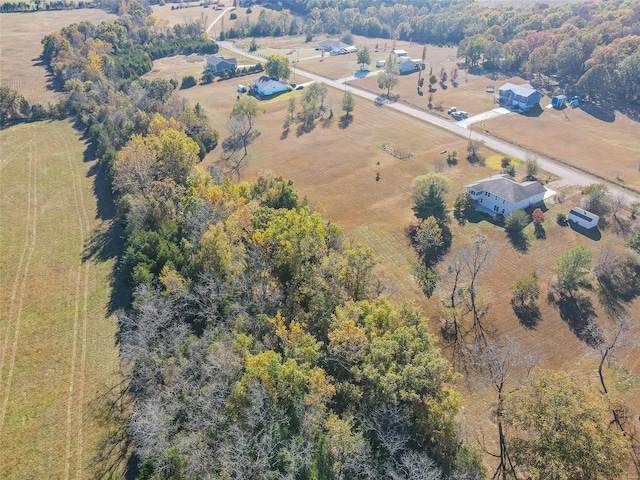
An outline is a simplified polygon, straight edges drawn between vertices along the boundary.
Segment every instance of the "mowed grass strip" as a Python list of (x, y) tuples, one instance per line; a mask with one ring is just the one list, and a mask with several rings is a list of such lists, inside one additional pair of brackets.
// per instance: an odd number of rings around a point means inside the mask
[[(0, 478), (87, 478), (103, 474), (117, 463), (117, 459), (103, 456), (108, 447), (107, 436), (119, 429), (119, 417), (113, 411), (110, 420), (104, 414), (111, 406), (111, 389), (120, 382), (118, 352), (115, 344), (116, 320), (108, 311), (113, 260), (85, 259), (89, 242), (109, 228), (109, 221), (97, 218), (97, 202), (93, 192), (93, 162), (84, 162), (85, 145), (68, 121), (55, 121), (17, 125), (0, 132), (3, 155), (12, 158), (0, 169), (0, 283), (0, 345), (1, 351), (0, 403)], [(111, 473), (122, 474), (117, 465)]]

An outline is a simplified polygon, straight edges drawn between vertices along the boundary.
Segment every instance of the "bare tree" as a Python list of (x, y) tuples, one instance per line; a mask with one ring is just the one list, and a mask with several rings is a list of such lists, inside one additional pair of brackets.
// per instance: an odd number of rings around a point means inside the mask
[(483, 235), (475, 235), (473, 244), (465, 249), (465, 265), (469, 275), (468, 296), (473, 316), (473, 322), (472, 329), (474, 333), (474, 339), (477, 341), (485, 338), (486, 328), (483, 324), (483, 318), (486, 313), (486, 309), (481, 307), (478, 301), (478, 286), (479, 276), (487, 266), (487, 263), (493, 255), (495, 251), (495, 246), (493, 242), (489, 241)]
[[(627, 348), (637, 348), (639, 343), (630, 330), (629, 321), (626, 317), (614, 318), (614, 324), (602, 329), (594, 319), (590, 319), (585, 329), (585, 335), (597, 340), (590, 345), (593, 351), (599, 355), (598, 373), (601, 387), (601, 392), (604, 396), (609, 394), (604, 374), (604, 365), (610, 366), (617, 360), (614, 355), (615, 351)], [(626, 423), (625, 407), (613, 406), (612, 411), (613, 423), (630, 438), (631, 444), (630, 454), (636, 471), (640, 473), (640, 441), (633, 426)]]
[(536, 363), (536, 358), (522, 354), (522, 347), (511, 338), (507, 338), (504, 342), (497, 343), (492, 341), (485, 346), (476, 342), (472, 351), (473, 366), (481, 383), (492, 388), (496, 392), (495, 411), (495, 419), (498, 431), (499, 454), (491, 454), (500, 460), (492, 478), (506, 480), (510, 473), (516, 479), (515, 468), (509, 454), (504, 427), (504, 399), (509, 387), (515, 389), (523, 379), (527, 377)]

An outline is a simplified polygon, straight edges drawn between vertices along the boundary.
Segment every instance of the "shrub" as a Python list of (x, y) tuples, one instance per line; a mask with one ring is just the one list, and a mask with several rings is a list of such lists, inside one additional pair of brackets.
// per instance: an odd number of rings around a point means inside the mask
[(231, 13), (230, 15), (230, 19), (232, 20), (236, 20), (237, 18), (237, 14), (235, 13)]
[(556, 219), (557, 223), (562, 226), (566, 226), (567, 222), (567, 218), (565, 214), (561, 213), (559, 213), (558, 215), (557, 213)]
[(195, 77), (191, 75), (190, 75), (183, 77), (180, 89), (185, 89), (190, 88), (196, 85), (197, 81)]
[(509, 232), (519, 232), (523, 230), (529, 222), (529, 218), (527, 214), (524, 210), (517, 209), (510, 212), (505, 218), (505, 229)]

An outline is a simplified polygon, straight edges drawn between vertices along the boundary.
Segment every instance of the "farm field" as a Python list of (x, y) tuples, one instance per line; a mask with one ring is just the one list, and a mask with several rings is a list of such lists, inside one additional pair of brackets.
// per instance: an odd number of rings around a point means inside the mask
[(76, 9), (76, 10), (31, 12), (27, 13), (0, 13), (0, 84), (8, 86), (16, 90), (21, 94), (31, 103), (41, 103), (45, 105), (49, 102), (56, 102), (62, 97), (52, 89), (48, 80), (50, 76), (39, 58), (42, 51), (41, 41), (43, 37), (69, 24), (86, 20), (97, 24), (103, 21), (116, 18), (116, 16), (99, 9)]
[(112, 272), (115, 262), (106, 236), (111, 227), (109, 207), (97, 201), (101, 184), (96, 178), (96, 162), (83, 157), (86, 146), (69, 121), (23, 123), (0, 131), (1, 160), (0, 169), (0, 379), (0, 479), (122, 477), (126, 460), (113, 441), (122, 431), (123, 412), (117, 399), (122, 380), (116, 343), (117, 320), (110, 311)]

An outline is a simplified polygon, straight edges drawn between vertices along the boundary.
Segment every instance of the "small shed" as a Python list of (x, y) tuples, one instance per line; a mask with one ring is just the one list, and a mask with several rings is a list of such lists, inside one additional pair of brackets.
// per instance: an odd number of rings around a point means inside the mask
[(573, 207), (570, 212), (567, 219), (569, 223), (574, 223), (586, 229), (591, 229), (597, 227), (599, 220), (599, 216), (578, 207)]
[(560, 109), (564, 108), (566, 106), (567, 98), (565, 95), (557, 95), (552, 98), (552, 102), (551, 103), (553, 108)]

